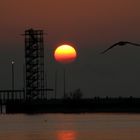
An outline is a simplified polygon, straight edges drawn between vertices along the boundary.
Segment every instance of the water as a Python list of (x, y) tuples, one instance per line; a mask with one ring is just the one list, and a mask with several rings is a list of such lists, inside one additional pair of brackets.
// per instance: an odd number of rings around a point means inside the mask
[(139, 140), (140, 138), (140, 114), (112, 114), (110, 113), (106, 114), (100, 113), (94, 114), (51, 114), (29, 115), (20, 114), (12, 115), (1, 115), (0, 118), (0, 140), (133, 140)]

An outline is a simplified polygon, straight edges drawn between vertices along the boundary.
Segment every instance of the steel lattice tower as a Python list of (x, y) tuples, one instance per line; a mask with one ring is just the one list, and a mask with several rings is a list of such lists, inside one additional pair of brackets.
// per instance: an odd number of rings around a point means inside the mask
[(25, 55), (26, 73), (26, 99), (31, 99), (42, 98), (44, 94), (44, 53), (43, 36), (43, 30), (38, 30), (28, 29), (30, 30), (25, 30)]

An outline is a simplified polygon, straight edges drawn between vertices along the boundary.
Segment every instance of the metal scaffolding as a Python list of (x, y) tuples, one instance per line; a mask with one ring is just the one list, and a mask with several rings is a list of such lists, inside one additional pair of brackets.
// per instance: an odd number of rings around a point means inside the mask
[(29, 30), (25, 30), (25, 55), (26, 73), (26, 91), (25, 89), (26, 95), (26, 99), (34, 99), (43, 98), (44, 94), (44, 53), (43, 36), (43, 31), (41, 30), (27, 29)]

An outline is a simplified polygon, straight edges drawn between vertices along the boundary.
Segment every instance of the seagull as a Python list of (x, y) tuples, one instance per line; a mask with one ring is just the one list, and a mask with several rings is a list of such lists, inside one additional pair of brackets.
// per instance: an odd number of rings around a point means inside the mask
[(127, 44), (134, 45), (135, 46), (139, 46), (140, 48), (140, 44), (129, 42), (125, 41), (121, 41), (119, 42), (118, 42), (114, 44), (102, 52), (100, 53), (103, 54), (107, 52), (107, 51), (115, 47), (116, 46), (123, 46)]

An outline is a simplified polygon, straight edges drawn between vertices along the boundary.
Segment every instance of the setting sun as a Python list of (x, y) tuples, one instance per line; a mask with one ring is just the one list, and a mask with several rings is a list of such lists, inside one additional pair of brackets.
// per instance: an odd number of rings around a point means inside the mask
[(77, 56), (76, 50), (74, 49), (75, 48), (69, 45), (65, 44), (63, 45), (62, 45), (56, 48), (54, 55), (54, 56), (56, 60), (57, 61), (64, 64), (69, 63), (75, 60)]

